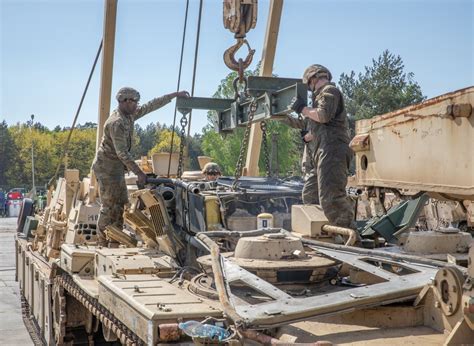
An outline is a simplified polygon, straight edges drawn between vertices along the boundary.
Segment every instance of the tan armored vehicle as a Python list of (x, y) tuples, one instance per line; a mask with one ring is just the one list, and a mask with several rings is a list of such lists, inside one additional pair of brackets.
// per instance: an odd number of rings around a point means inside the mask
[[(139, 190), (130, 176), (130, 207), (124, 212), (125, 228), (108, 227), (106, 236), (118, 246), (114, 248), (97, 246), (96, 221), (99, 207), (92, 177), (80, 181), (77, 170), (67, 170), (56, 186), (43, 213), (25, 219), (16, 240), (17, 275), (30, 328), (38, 344), (68, 344), (95, 343), (148, 344), (193, 342), (203, 344), (264, 344), (304, 342), (361, 343), (469, 344), (474, 340), (474, 252), (471, 235), (454, 227), (454, 219), (435, 226), (425, 204), (432, 198), (443, 198), (462, 206), (458, 222), (465, 222), (467, 232), (472, 225), (473, 177), (469, 174), (472, 164), (473, 141), (455, 142), (457, 138), (472, 138), (473, 127), (474, 86), (357, 124), (357, 135), (352, 144), (357, 156), (357, 186), (375, 197), (382, 212), (360, 221), (358, 231), (328, 225), (319, 206), (301, 206), (301, 181), (256, 177), (221, 177), (215, 182), (202, 181), (196, 174), (182, 172), (181, 159), (172, 169), (157, 163), (152, 169), (159, 177), (150, 179), (146, 187)], [(287, 112), (291, 98), (306, 91), (298, 79), (256, 77), (246, 80), (249, 94), (256, 99), (256, 107), (250, 107), (248, 100), (178, 99), (176, 104), (185, 118), (189, 108), (204, 108), (218, 110), (221, 131), (244, 125), (267, 119), (277, 119)], [(434, 167), (426, 174), (432, 154), (426, 145), (439, 145), (444, 160), (458, 166), (456, 176)], [(249, 30), (256, 19), (256, 1), (246, 3), (253, 6), (245, 26)], [(389, 210), (383, 211), (389, 190), (399, 201)], [(226, 27), (232, 27), (237, 18), (227, 17)], [(401, 140), (410, 144), (410, 154), (405, 152)], [(104, 39), (110, 35), (107, 15)], [(227, 10), (238, 3), (226, 1)], [(107, 1), (108, 14), (115, 2)], [(226, 63), (234, 63), (230, 52)], [(360, 190), (356, 189), (349, 192), (359, 196)], [(250, 159), (247, 172), (253, 171)], [(163, 172), (171, 172), (170, 177), (163, 177)]]
[[(348, 245), (355, 243), (353, 231), (329, 226), (318, 206), (297, 205), (302, 183), (278, 181), (272, 178), (241, 178), (236, 188), (232, 188), (233, 177), (223, 177), (214, 183), (157, 178), (149, 188), (132, 192), (130, 196), (131, 207), (125, 212), (126, 231), (108, 228), (108, 236), (121, 244), (120, 248), (104, 248), (95, 246), (97, 239), (95, 228), (98, 205), (87, 201), (89, 179), (79, 182), (77, 171), (70, 170), (59, 181), (50, 203), (42, 215), (37, 215), (38, 225), (17, 237), (17, 273), (25, 304), (34, 318), (43, 341), (49, 344), (115, 341), (133, 344), (186, 341), (186, 331), (194, 336), (194, 340), (205, 340), (222, 334), (192, 333), (179, 323), (194, 320), (207, 326), (222, 327), (225, 331), (222, 337), (227, 343), (244, 342), (248, 339), (263, 343), (278, 342), (276, 340), (350, 342), (357, 340), (378, 343), (384, 338), (396, 342), (467, 343), (473, 341), (473, 247), (469, 253), (469, 269), (432, 259), (430, 255), (441, 252), (456, 256), (470, 245), (468, 234), (452, 229), (409, 233), (405, 247), (379, 245), (379, 249), (366, 249), (321, 242), (336, 233), (345, 238)], [(387, 230), (380, 221), (382, 217), (363, 229), (361, 234), (372, 228), (379, 239)], [(456, 195), (469, 201), (471, 186), (464, 189), (456, 189)], [(461, 118), (471, 127), (472, 115)], [(474, 88), (460, 94), (468, 93), (471, 104)], [(261, 227), (265, 218), (273, 227)], [(433, 121), (428, 116), (418, 121)], [(389, 211), (385, 216), (398, 215)], [(412, 253), (423, 253), (422, 258)], [(361, 152), (370, 155), (370, 149)]]

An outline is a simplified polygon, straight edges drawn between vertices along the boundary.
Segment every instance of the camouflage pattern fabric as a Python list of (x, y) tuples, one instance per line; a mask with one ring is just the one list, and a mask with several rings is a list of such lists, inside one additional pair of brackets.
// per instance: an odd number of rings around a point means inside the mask
[(98, 180), (100, 196), (102, 204), (98, 222), (99, 236), (104, 240), (103, 232), (108, 224), (113, 224), (122, 227), (123, 220), (122, 216), (124, 208), (124, 204), (128, 203), (127, 192), (124, 176), (125, 170), (133, 171), (136, 174), (141, 171), (130, 153), (134, 127), (134, 121), (151, 112), (165, 105), (170, 102), (172, 98), (167, 96), (156, 98), (145, 104), (137, 108), (136, 112), (132, 115), (127, 115), (121, 112), (118, 108), (114, 110), (105, 123), (103, 136), (100, 145), (93, 162), (92, 168)]
[(350, 162), (352, 158), (352, 153), (350, 149), (342, 146), (334, 147), (318, 150), (312, 162), (314, 166), (306, 175), (302, 195), (304, 204), (320, 204), (331, 225), (354, 228), (354, 204), (346, 194), (347, 177)]
[(306, 144), (303, 156), (303, 171), (305, 175), (305, 182), (302, 195), (304, 204), (320, 204), (330, 223), (337, 226), (354, 228), (354, 204), (346, 194), (347, 177), (353, 153), (349, 146), (348, 123), (343, 101), (342, 94), (333, 83), (328, 83), (313, 93), (313, 107), (317, 109), (322, 122), (316, 122), (310, 119), (290, 119), (286, 121), (290, 126), (310, 131), (314, 137), (312, 141)]
[(133, 88), (129, 87), (123, 87), (117, 92), (116, 96), (116, 100), (119, 102), (125, 101), (127, 99), (132, 99), (138, 102), (140, 99), (140, 95), (138, 91)]
[(97, 176), (101, 201), (101, 206), (98, 219), (99, 241), (101, 243), (105, 242), (104, 230), (107, 225), (115, 225), (121, 229), (123, 226), (123, 219), (124, 205), (128, 203), (127, 187), (126, 186), (125, 177), (123, 176)]
[(207, 162), (202, 171), (203, 174), (214, 173), (221, 174), (221, 170), (218, 164), (213, 162)]
[(118, 108), (114, 110), (105, 123), (103, 136), (100, 145), (93, 162), (92, 167), (97, 175), (123, 175), (126, 169), (137, 174), (140, 170), (130, 153), (134, 127), (134, 121), (151, 112), (165, 105), (171, 101), (171, 97), (165, 96), (164, 97), (156, 98), (145, 104), (137, 108), (136, 112), (132, 115), (125, 115)]
[(304, 72), (303, 76), (302, 81), (304, 84), (308, 84), (309, 80), (313, 77), (319, 78), (324, 77), (328, 79), (330, 82), (332, 79), (332, 75), (330, 71), (325, 67), (323, 65), (315, 64), (314, 65), (310, 65)]

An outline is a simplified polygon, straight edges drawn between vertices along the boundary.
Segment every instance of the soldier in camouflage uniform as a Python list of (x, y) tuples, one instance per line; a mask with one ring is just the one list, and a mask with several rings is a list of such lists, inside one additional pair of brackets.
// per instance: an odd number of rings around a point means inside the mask
[(330, 71), (322, 65), (311, 65), (304, 72), (303, 81), (312, 93), (312, 107), (306, 107), (305, 100), (296, 100), (292, 107), (295, 112), (301, 114), (303, 118), (297, 119), (289, 117), (288, 121), (291, 126), (302, 129), (302, 134), (305, 144), (305, 149), (303, 161), (303, 169), (305, 173), (305, 182), (303, 190), (303, 203), (308, 204), (320, 204), (330, 223), (337, 226), (354, 228), (354, 207), (346, 192), (347, 179), (349, 166), (353, 153), (349, 146), (348, 123), (342, 93), (331, 81), (332, 77)]
[(130, 152), (134, 127), (134, 121), (155, 110), (162, 107), (178, 96), (190, 96), (186, 91), (175, 92), (152, 100), (141, 106), (137, 106), (140, 99), (140, 93), (133, 88), (125, 87), (119, 90), (116, 96), (118, 107), (114, 110), (105, 123), (103, 135), (100, 145), (93, 162), (92, 167), (98, 182), (101, 201), (101, 207), (98, 220), (99, 244), (106, 245), (106, 240), (104, 234), (105, 226), (113, 224), (122, 229), (124, 205), (128, 203), (127, 189), (124, 174), (127, 169), (137, 175), (139, 184), (146, 184), (146, 175), (135, 162)]
[(207, 181), (214, 181), (218, 179), (221, 175), (221, 170), (218, 164), (213, 162), (208, 162), (204, 167), (202, 171), (202, 173), (205, 177)]

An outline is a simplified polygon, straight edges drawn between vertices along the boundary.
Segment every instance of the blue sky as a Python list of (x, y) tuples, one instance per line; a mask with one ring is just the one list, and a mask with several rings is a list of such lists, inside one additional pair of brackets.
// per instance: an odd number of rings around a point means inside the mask
[[(341, 73), (359, 72), (386, 49), (402, 57), (406, 72), (413, 72), (425, 95), (432, 97), (474, 84), (474, 0), (361, 0), (355, 1), (285, 0), (273, 73), (283, 77), (300, 77), (306, 66), (313, 63), (321, 63), (330, 68), (336, 81)], [(0, 118), (11, 124), (29, 119), (30, 114), (35, 114), (35, 119), (49, 127), (70, 126), (102, 35), (104, 3), (100, 0), (29, 0), (0, 0), (1, 76)], [(133, 86), (141, 92), (142, 101), (174, 91), (176, 87), (185, 4), (186, 0), (119, 0), (118, 7), (113, 86), (113, 95), (122, 86)], [(211, 96), (229, 71), (222, 61), (223, 51), (234, 43), (233, 34), (224, 29), (222, 22), (222, 0), (204, 0), (200, 47), (195, 90), (195, 96)], [(181, 89), (191, 89), (194, 43), (199, 1), (191, 0)], [(269, 0), (260, 0), (257, 27), (248, 34), (248, 40), (257, 51), (252, 69), (261, 56), (269, 4)], [(100, 67), (94, 76), (78, 122), (83, 123), (88, 121), (97, 122)], [(151, 122), (172, 123), (173, 103), (139, 120), (142, 126)], [(206, 112), (194, 112), (191, 133), (200, 132), (206, 124)]]

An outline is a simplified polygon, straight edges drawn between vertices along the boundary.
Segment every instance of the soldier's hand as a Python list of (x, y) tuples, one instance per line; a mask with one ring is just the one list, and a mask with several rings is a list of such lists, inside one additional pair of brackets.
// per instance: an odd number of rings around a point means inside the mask
[(304, 129), (300, 131), (301, 137), (304, 142), (304, 139), (307, 133), (308, 135), (309, 131), (308, 130), (304, 130)]
[(312, 141), (314, 137), (308, 130), (302, 130), (300, 131), (302, 139), (305, 143), (308, 143)]
[(306, 144), (307, 143), (311, 142), (314, 138), (314, 137), (311, 133), (307, 133), (303, 138), (303, 140)]
[(142, 171), (140, 171), (137, 175), (138, 180), (137, 181), (137, 185), (140, 187), (145, 185), (147, 181), (147, 177), (145, 173)]
[(302, 110), (306, 107), (306, 102), (302, 99), (298, 97), (294, 97), (296, 98), (293, 98), (290, 108), (295, 112), (299, 114), (303, 111)]
[(190, 97), (190, 94), (186, 91), (180, 91), (176, 93), (176, 96), (179, 97)]

